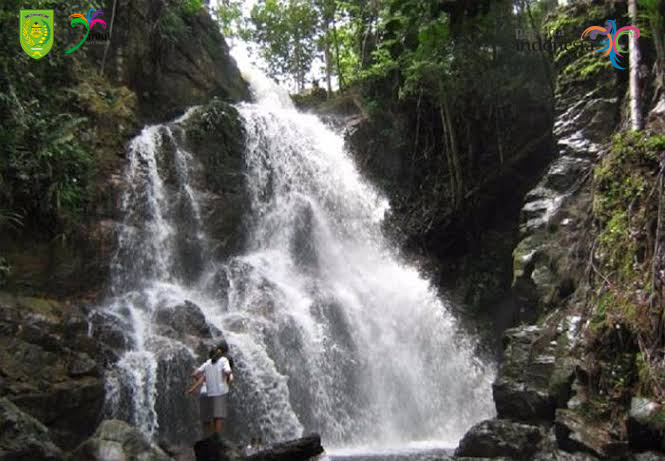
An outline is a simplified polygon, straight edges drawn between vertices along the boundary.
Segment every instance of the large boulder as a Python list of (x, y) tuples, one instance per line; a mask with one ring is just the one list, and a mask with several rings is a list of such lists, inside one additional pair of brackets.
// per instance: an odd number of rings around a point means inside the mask
[(246, 211), (250, 203), (244, 154), (245, 148), (245, 131), (241, 116), (235, 107), (218, 98), (213, 98), (210, 102), (192, 114), (184, 123), (188, 144), (203, 168), (201, 177), (195, 179), (206, 192), (199, 199), (200, 212), (205, 224), (210, 247), (218, 259), (226, 259), (240, 252), (244, 248), (248, 225), (244, 222)]
[(213, 344), (212, 339), (219, 338), (223, 335), (220, 330), (208, 323), (200, 307), (191, 301), (186, 300), (180, 303), (160, 306), (155, 312), (152, 320), (155, 327), (155, 332), (159, 335), (180, 341), (188, 346), (199, 355), (206, 356), (210, 348)]
[(63, 453), (51, 440), (47, 428), (37, 420), (23, 412), (15, 405), (5, 398), (0, 398), (0, 461), (57, 461), (65, 459)]
[(455, 452), (455, 457), (471, 457), (492, 458), (504, 456), (515, 459), (529, 459), (538, 449), (545, 436), (544, 430), (539, 427), (515, 422), (508, 420), (493, 419), (481, 422), (471, 428), (463, 438)]
[(274, 444), (260, 451), (245, 456), (237, 447), (229, 443), (216, 434), (205, 439), (198, 441), (194, 446), (196, 461), (238, 461), (242, 460), (253, 461), (307, 461), (323, 453), (324, 450), (321, 444), (321, 440), (319, 434), (313, 434), (297, 439)]
[(571, 350), (575, 346), (580, 326), (580, 317), (572, 315), (567, 316), (553, 315), (545, 318), (541, 325), (526, 325), (506, 330), (503, 337), (504, 351), (496, 379), (493, 385), (493, 394), (498, 417), (512, 419), (529, 423), (541, 423), (552, 424), (556, 408), (565, 408), (568, 404), (572, 391), (572, 385), (577, 367), (577, 362), (571, 355)]
[(628, 443), (621, 440), (619, 436), (603, 423), (590, 421), (582, 415), (572, 410), (560, 409), (556, 411), (555, 428), (556, 439), (559, 447), (568, 452), (585, 452), (601, 458), (620, 458), (628, 453)]
[(106, 420), (101, 423), (92, 437), (84, 442), (76, 448), (70, 457), (70, 461), (171, 461), (170, 457), (159, 448), (151, 444), (137, 429), (122, 421), (116, 420)]
[(88, 324), (82, 311), (78, 307), (44, 299), (17, 297), (0, 293), (0, 372), (3, 378), (0, 382), (0, 396), (6, 397), (27, 413), (47, 426), (55, 443), (65, 449), (73, 448), (91, 434), (97, 421), (99, 421), (105, 397), (105, 389), (101, 371), (104, 364), (100, 357), (100, 348), (98, 343), (88, 335)]
[(273, 444), (269, 448), (262, 450), (247, 457), (247, 461), (306, 461), (324, 452), (321, 442), (321, 437), (317, 434), (311, 434), (299, 439)]
[(660, 404), (645, 398), (637, 397), (632, 397), (631, 404), (627, 426), (629, 441), (631, 448), (639, 451), (648, 450), (656, 450), (665, 451), (665, 411)]
[(196, 461), (239, 461), (245, 458), (241, 450), (236, 446), (230, 443), (217, 434), (213, 434), (213, 435), (204, 439), (197, 441), (194, 446)]
[(512, 418), (523, 421), (545, 421), (552, 420), (554, 416), (555, 401), (548, 391), (549, 380), (554, 368), (555, 358), (553, 352), (550, 348), (550, 338), (545, 329), (537, 326), (526, 326), (507, 330), (504, 335), (504, 341), (505, 347), (502, 361), (497, 378), (493, 385), (493, 394), (497, 412), (498, 418)]

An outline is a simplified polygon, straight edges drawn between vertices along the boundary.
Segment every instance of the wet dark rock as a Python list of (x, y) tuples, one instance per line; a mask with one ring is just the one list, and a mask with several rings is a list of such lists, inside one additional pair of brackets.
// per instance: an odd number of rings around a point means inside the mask
[(64, 454), (51, 440), (47, 428), (34, 418), (23, 412), (15, 405), (5, 398), (0, 398), (0, 461), (59, 461), (64, 459)]
[(161, 449), (153, 445), (135, 428), (122, 421), (116, 420), (105, 420), (99, 426), (93, 436), (77, 447), (71, 455), (70, 461), (94, 461), (129, 460), (171, 461), (170, 457), (165, 454)]
[(556, 411), (555, 426), (555, 432), (558, 445), (564, 450), (570, 452), (585, 452), (601, 458), (619, 458), (626, 455), (628, 451), (628, 444), (620, 440), (618, 436), (601, 423), (589, 421), (577, 412), (570, 410), (560, 409)]
[(639, 451), (646, 450), (658, 450), (665, 451), (665, 411), (660, 404), (645, 398), (633, 397), (631, 401), (630, 413), (627, 422), (627, 426), (629, 441), (631, 448)]
[(311, 434), (299, 439), (273, 444), (268, 448), (253, 454), (247, 457), (247, 461), (306, 461), (321, 454), (324, 450), (321, 444), (321, 440), (319, 434)]
[(156, 386), (158, 390), (155, 401), (155, 410), (158, 416), (158, 439), (173, 443), (190, 445), (200, 436), (198, 404), (198, 396), (185, 396), (184, 392), (192, 383), (191, 373), (205, 358), (207, 354), (202, 354), (197, 362), (187, 347), (177, 342), (165, 341), (156, 348), (160, 352), (156, 353), (157, 367), (157, 382)]
[(207, 438), (197, 441), (194, 445), (194, 449), (196, 461), (239, 461), (245, 458), (244, 457), (240, 449), (218, 435), (215, 434)]
[(535, 326), (513, 328), (506, 331), (504, 335), (505, 348), (502, 361), (497, 378), (493, 385), (493, 394), (497, 412), (499, 418), (512, 418), (522, 421), (553, 421), (556, 402), (549, 392), (549, 383), (555, 363), (554, 351), (550, 348), (549, 337), (545, 329)]
[(202, 166), (203, 174), (196, 179), (198, 188), (206, 190), (199, 200), (200, 211), (210, 240), (210, 250), (221, 260), (238, 253), (244, 248), (247, 231), (244, 219), (249, 205), (249, 196), (245, 171), (246, 167), (244, 158), (245, 142), (244, 126), (236, 108), (216, 97), (192, 115), (184, 124), (188, 144)]
[(78, 307), (38, 298), (17, 297), (0, 293), (0, 324), (3, 331), (13, 332), (13, 334), (0, 336), (0, 365), (3, 378), (0, 388), (0, 395), (9, 399), (24, 412), (35, 418), (49, 429), (50, 436), (57, 445), (65, 449), (73, 448), (91, 434), (100, 416), (105, 396), (105, 389), (101, 374), (101, 348), (95, 340), (87, 335), (87, 327), (84, 315)]
[(493, 419), (484, 421), (472, 427), (463, 438), (455, 452), (455, 456), (494, 458), (503, 456), (520, 460), (529, 458), (539, 449), (539, 445), (546, 435), (541, 427), (514, 422), (509, 420)]
[(72, 359), (68, 367), (68, 373), (70, 377), (93, 376), (97, 377), (101, 376), (101, 371), (99, 365), (86, 354), (82, 353)]
[(194, 446), (196, 461), (238, 461), (242, 460), (253, 461), (306, 461), (319, 455), (324, 452), (319, 435), (313, 434), (297, 439), (274, 444), (267, 448), (258, 452), (245, 456), (238, 447), (230, 443), (216, 434), (205, 439), (198, 441)]
[(126, 319), (120, 317), (109, 312), (98, 309), (91, 312), (88, 318), (90, 323), (90, 336), (95, 338), (102, 346), (102, 351), (108, 364), (117, 361), (121, 354), (133, 347), (133, 340), (130, 334), (132, 330)]
[(157, 327), (160, 334), (171, 337), (175, 337), (187, 335), (192, 335), (204, 338), (211, 337), (212, 331), (205, 318), (199, 306), (187, 300), (182, 303), (171, 306), (165, 306), (157, 310), (153, 319)]

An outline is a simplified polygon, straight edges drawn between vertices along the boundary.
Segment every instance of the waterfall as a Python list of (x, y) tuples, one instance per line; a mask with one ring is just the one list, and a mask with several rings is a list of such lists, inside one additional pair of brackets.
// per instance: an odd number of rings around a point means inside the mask
[(325, 446), (391, 446), (427, 440), (454, 446), (467, 428), (494, 413), (491, 392), (493, 369), (474, 356), (473, 341), (459, 330), (446, 300), (416, 268), (401, 259), (398, 251), (382, 234), (382, 222), (390, 204), (383, 195), (363, 178), (344, 146), (343, 138), (312, 115), (296, 112), (284, 91), (259, 74), (246, 72), (257, 102), (237, 105), (246, 129), (245, 172), (250, 205), (245, 211), (248, 230), (243, 253), (220, 261), (214, 258), (200, 203), (206, 192), (196, 183), (202, 167), (188, 145), (183, 124), (199, 108), (168, 124), (147, 127), (130, 143), (123, 204), (124, 220), (113, 265), (112, 294), (103, 310), (127, 330), (127, 346), (107, 378), (107, 413), (130, 421), (151, 437), (180, 442), (197, 436), (196, 404), (182, 395), (190, 372), (200, 355), (195, 331), (176, 339), (163, 324), (198, 307), (203, 317), (196, 328), (227, 339), (237, 366), (237, 381), (230, 397), (234, 433), (274, 440), (296, 437), (307, 431), (321, 432)]

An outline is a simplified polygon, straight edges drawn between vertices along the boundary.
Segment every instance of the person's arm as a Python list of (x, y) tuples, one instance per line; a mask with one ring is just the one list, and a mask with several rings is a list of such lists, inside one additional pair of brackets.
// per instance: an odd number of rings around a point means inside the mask
[(186, 391), (186, 393), (191, 395), (192, 394), (201, 387), (205, 380), (204, 376), (201, 373), (196, 379), (195, 383)]
[(204, 369), (207, 362), (207, 361), (193, 371), (191, 375), (193, 378), (197, 379), (203, 376)]
[(223, 367), (222, 371), (223, 375), (223, 379), (229, 384), (234, 380), (232, 369), (228, 360), (225, 356), (224, 358)]

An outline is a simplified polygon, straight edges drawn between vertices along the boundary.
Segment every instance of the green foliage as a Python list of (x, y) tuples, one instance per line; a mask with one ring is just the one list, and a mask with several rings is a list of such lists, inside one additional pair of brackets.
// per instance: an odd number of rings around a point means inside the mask
[[(0, 49), (0, 141), (3, 146), (3, 154), (0, 158), (0, 202), (4, 209), (0, 211), (0, 225), (5, 231), (16, 232), (19, 227), (37, 228), (46, 235), (67, 235), (84, 216), (91, 197), (92, 179), (97, 175), (100, 153), (95, 151), (101, 122), (113, 126), (129, 119), (133, 110), (133, 95), (125, 88), (112, 85), (97, 74), (96, 63), (85, 53), (66, 54), (55, 48), (45, 58), (38, 60), (31, 59), (16, 45), (17, 39), (14, 34), (18, 9), (23, 5), (10, 0), (0, 7), (0, 34), (4, 44)], [(38, 1), (31, 4), (32, 8), (55, 8), (56, 29), (63, 31), (62, 41), (67, 44), (68, 14), (86, 11), (101, 4), (79, 1), (69, 2), (65, 7), (62, 2)]]
[(252, 38), (261, 45), (261, 55), (268, 64), (268, 73), (274, 77), (293, 77), (300, 90), (304, 89), (305, 77), (311, 67), (316, 48), (315, 35), (318, 18), (316, 12), (308, 1), (301, 0), (262, 0), (253, 7), (251, 13), (251, 21), (253, 25)]
[[(657, 332), (651, 320), (658, 317), (658, 294), (654, 289), (654, 253), (653, 234), (658, 226), (658, 197), (660, 158), (665, 152), (665, 135), (651, 135), (641, 132), (629, 132), (615, 135), (612, 141), (612, 147), (594, 171), (594, 192), (593, 215), (600, 230), (593, 255), (595, 262), (594, 266), (600, 286), (593, 301), (591, 322), (592, 342), (604, 344), (617, 335), (616, 329), (621, 327), (620, 341), (611, 341), (615, 354), (628, 353), (635, 354), (637, 337), (641, 345), (658, 345)], [(653, 362), (647, 361), (643, 352), (636, 360), (635, 382), (649, 394), (662, 387), (662, 381), (654, 379)], [(613, 382), (608, 377), (602, 387), (607, 392), (619, 393), (629, 382)]]
[(184, 14), (189, 15), (195, 14), (203, 8), (203, 0), (184, 0), (181, 5), (181, 10)]
[(178, 10), (169, 9), (160, 16), (157, 22), (157, 31), (160, 38), (166, 42), (172, 44), (184, 39), (191, 34), (191, 30)]
[(224, 2), (221, 2), (214, 13), (218, 22), (220, 23), (224, 37), (228, 39), (239, 37), (244, 40), (248, 40), (251, 38), (249, 30), (243, 16), (243, 0), (228, 0)]
[(170, 44), (185, 40), (190, 36), (192, 31), (187, 22), (187, 18), (196, 14), (203, 8), (203, 0), (175, 0), (177, 1), (171, 2), (162, 9), (156, 21), (156, 25), (157, 33), (160, 39)]

